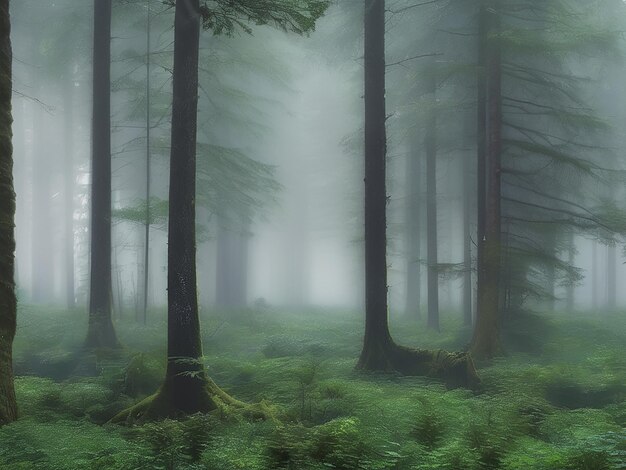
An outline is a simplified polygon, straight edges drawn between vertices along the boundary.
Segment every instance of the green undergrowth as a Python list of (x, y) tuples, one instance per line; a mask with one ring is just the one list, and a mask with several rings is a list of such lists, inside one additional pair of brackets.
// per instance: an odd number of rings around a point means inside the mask
[[(22, 307), (16, 345), (16, 387), (22, 419), (0, 429), (0, 468), (5, 469), (323, 469), (510, 469), (581, 470), (626, 469), (626, 356), (622, 353), (626, 338), (626, 316), (586, 317), (549, 316), (518, 319), (517, 334), (507, 340), (507, 356), (478, 366), (483, 383), (480, 391), (447, 390), (442, 384), (421, 378), (356, 373), (353, 368), (360, 349), (362, 318), (351, 313), (314, 311), (299, 314), (265, 311), (205, 313), (203, 323), (206, 368), (212, 379), (234, 397), (253, 404), (265, 400), (276, 406), (278, 421), (258, 421), (217, 413), (193, 416), (183, 421), (163, 421), (130, 428), (105, 424), (116, 413), (156, 391), (164, 372), (165, 312), (150, 312), (150, 326), (142, 327), (129, 320), (115, 322), (124, 349), (115, 355), (99, 353), (85, 359), (79, 350), (86, 323), (79, 314)], [(466, 343), (470, 333), (451, 315), (442, 318), (442, 334), (431, 333), (416, 323), (393, 317), (393, 335), (400, 344), (417, 347), (459, 349)], [(525, 342), (522, 331), (534, 336)]]

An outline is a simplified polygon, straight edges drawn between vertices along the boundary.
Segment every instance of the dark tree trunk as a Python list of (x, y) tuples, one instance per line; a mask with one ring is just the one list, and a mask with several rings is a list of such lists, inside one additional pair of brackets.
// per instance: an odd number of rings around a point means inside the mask
[(150, 241), (151, 205), (150, 206), (151, 188), (151, 100), (150, 88), (151, 86), (151, 14), (150, 3), (148, 0), (147, 7), (146, 58), (146, 197), (146, 212), (145, 216), (146, 220), (144, 228), (144, 261), (143, 284), (143, 294), (142, 317), (143, 324), (147, 325), (148, 294), (149, 296)]
[[(491, 358), (500, 352), (499, 327), (500, 280), (501, 270), (501, 171), (500, 167), (502, 144), (501, 134), (502, 128), (501, 91), (501, 51), (499, 43), (500, 17), (498, 0), (493, 0), (490, 4), (490, 9), (481, 8), (481, 17), (485, 14), (485, 34), (478, 40), (486, 42), (485, 56), (486, 76), (486, 107), (485, 172), (486, 194), (484, 210), (484, 234), (478, 245), (483, 245), (480, 253), (478, 299), (479, 308), (477, 312), (476, 323), (471, 344), (472, 356), (479, 358)], [(479, 101), (478, 106), (483, 106)]]
[[(575, 287), (574, 283), (570, 283), (567, 285), (566, 300), (566, 307), (567, 313), (574, 313), (574, 308)], [(576, 249), (575, 245), (574, 234), (570, 232), (568, 243), (568, 263), (570, 266), (574, 266), (575, 260)]]
[(426, 168), (427, 206), (427, 253), (428, 275), (427, 279), (428, 293), (428, 311), (427, 324), (428, 328), (439, 331), (439, 283), (438, 260), (437, 221), (437, 126), (436, 95), (437, 81), (434, 74), (429, 79), (427, 91), (431, 99), (431, 108), (429, 112), (425, 138)]
[(598, 247), (598, 243), (594, 240), (592, 243), (592, 272), (591, 276), (592, 286), (592, 307), (597, 310), (600, 306), (599, 291), (599, 286), (600, 282), (599, 277), (599, 266)]
[(172, 121), (170, 167), (168, 246), (168, 343), (166, 376), (159, 391), (134, 407), (121, 413), (114, 418), (114, 422), (138, 419), (143, 420), (182, 416), (199, 412), (209, 412), (223, 405), (243, 406), (216, 386), (206, 374), (202, 362), (202, 348), (197, 298), (195, 218), (197, 106), (198, 102), (198, 65), (200, 22), (199, 0), (177, 1), (175, 9), (175, 30)]
[(112, 274), (111, 253), (111, 128), (110, 105), (110, 66), (111, 0), (94, 0), (94, 42), (93, 65), (93, 105), (91, 199), (91, 243), (89, 323), (86, 344), (87, 348), (115, 348), (119, 345), (113, 326), (111, 315)]
[(470, 183), (471, 165), (471, 161), (468, 154), (463, 156), (463, 195), (464, 199), (463, 204), (463, 279), (463, 320), (465, 326), (472, 326), (472, 307), (473, 303), (472, 296), (472, 264), (471, 231), (472, 203), (471, 203), (473, 184)]
[(388, 360), (385, 353), (392, 343), (388, 325), (386, 245), (386, 146), (385, 73), (385, 0), (365, 0), (365, 92), (364, 96), (365, 102), (365, 273), (366, 319), (364, 345), (358, 364), (360, 368), (374, 370), (388, 369)]
[(75, 308), (74, 237), (74, 186), (75, 182), (73, 154), (74, 148), (74, 142), (73, 137), (74, 133), (73, 92), (74, 87), (72, 71), (69, 71), (64, 83), (65, 129), (65, 148), (64, 189), (65, 217), (64, 237), (65, 249), (65, 260), (66, 302), (67, 308), (71, 310)]
[[(421, 202), (422, 157), (417, 145), (413, 144), (409, 150), (407, 158), (407, 184), (406, 239), (407, 246), (406, 305), (405, 309), (408, 316), (417, 319), (421, 319), (421, 219), (422, 215)], [(416, 142), (417, 138), (413, 138), (412, 142)]]
[(546, 250), (549, 257), (546, 272), (546, 282), (547, 304), (547, 312), (554, 312), (555, 308), (556, 292), (556, 268), (553, 259), (556, 259), (557, 252), (556, 247), (556, 233), (552, 232), (546, 234), (545, 245)]
[(486, 189), (486, 121), (487, 117), (486, 108), (487, 95), (486, 90), (486, 15), (485, 6), (482, 4), (483, 0), (478, 0), (481, 2), (478, 21), (478, 42), (477, 73), (477, 118), (476, 135), (477, 157), (476, 163), (477, 169), (477, 193), (476, 200), (477, 208), (476, 212), (477, 218), (477, 281), (476, 304), (476, 317), (482, 309), (482, 303), (484, 284), (484, 270), (485, 266), (484, 253), (485, 231)]
[(15, 421), (17, 417), (17, 408), (13, 381), (12, 358), (12, 345), (16, 329), (16, 301), (14, 277), (15, 260), (14, 256), (15, 246), (14, 224), (15, 216), (15, 195), (13, 185), (12, 124), (11, 106), (12, 92), (12, 55), (10, 33), (9, 0), (0, 0), (0, 251), (0, 393), (0, 425)]
[(442, 378), (449, 386), (473, 386), (479, 382), (471, 357), (466, 353), (449, 353), (442, 351), (414, 350), (396, 345), (392, 339), (389, 331), (387, 305), (386, 220), (386, 181), (385, 48), (385, 0), (365, 0), (365, 262), (366, 292), (365, 331), (363, 348), (357, 365), (358, 369), (373, 371), (395, 371), (409, 375), (427, 375)]

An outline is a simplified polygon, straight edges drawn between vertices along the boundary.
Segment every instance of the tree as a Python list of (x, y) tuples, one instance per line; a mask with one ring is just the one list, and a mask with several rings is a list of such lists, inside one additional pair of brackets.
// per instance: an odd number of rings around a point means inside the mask
[[(479, 223), (484, 232), (478, 242), (481, 247), (479, 251), (478, 268), (479, 272), (478, 299), (478, 307), (474, 332), (470, 349), (473, 356), (481, 358), (492, 357), (499, 352), (500, 347), (498, 325), (499, 321), (501, 249), (500, 243), (501, 231), (500, 209), (501, 193), (502, 109), (501, 84), (501, 52), (499, 40), (500, 24), (498, 2), (494, 0), (488, 7), (481, 5), (480, 16), (481, 29), (479, 40), (484, 46), (484, 69), (485, 79), (479, 81), (479, 86), (484, 86), (485, 126), (486, 133), (484, 151), (483, 155), (479, 155), (479, 173), (484, 180), (479, 182), (479, 191), (485, 191), (484, 207), (479, 205), (479, 212), (484, 211), (484, 218)], [(477, 106), (482, 107), (483, 103), (479, 101)]]
[(465, 353), (448, 353), (441, 351), (415, 350), (396, 345), (389, 332), (387, 299), (386, 216), (387, 195), (386, 188), (386, 144), (385, 65), (385, 0), (365, 0), (365, 67), (365, 269), (366, 281), (365, 331), (362, 351), (357, 365), (358, 369), (373, 371), (394, 371), (414, 375), (436, 375), (451, 385), (472, 386), (478, 381), (471, 357)]
[(87, 337), (85, 345), (89, 348), (115, 348), (119, 345), (113, 325), (111, 315), (112, 275), (111, 256), (111, 129), (110, 96), (110, 53), (112, 0), (94, 0), (94, 42), (93, 65), (93, 102), (92, 147), (91, 200), (91, 248), (89, 321)]
[(0, 425), (17, 420), (17, 408), (13, 381), (12, 358), (12, 344), (16, 329), (16, 302), (14, 275), (15, 263), (14, 253), (15, 249), (14, 224), (15, 212), (15, 196), (13, 186), (12, 125), (11, 105), (12, 91), (12, 54), (10, 34), (9, 0), (0, 0), (0, 247), (2, 251), (0, 255)]
[(406, 305), (406, 313), (417, 320), (421, 317), (421, 232), (422, 205), (421, 200), (422, 159), (417, 144), (417, 139), (413, 138), (410, 145), (406, 172), (407, 180), (406, 184), (407, 188), (406, 233), (407, 246)]
[(272, 23), (286, 30), (303, 33), (311, 30), (328, 5), (324, 2), (310, 1), (296, 1), (289, 5), (284, 2), (245, 2), (235, 5), (229, 2), (222, 5), (225, 9), (211, 10), (205, 5), (201, 6), (198, 0), (175, 3), (173, 91), (170, 172), (168, 242), (168, 357), (165, 379), (157, 393), (114, 417), (116, 422), (128, 419), (156, 419), (209, 411), (228, 406), (241, 407), (245, 406), (221, 390), (206, 374), (202, 360), (202, 346), (197, 298), (196, 271), (196, 161), (198, 94), (198, 62), (201, 19), (206, 28), (212, 29), (215, 34), (231, 34), (237, 25), (250, 31), (240, 16), (257, 24)]
[[(438, 252), (437, 225), (438, 221), (437, 212), (437, 98), (437, 77), (435, 73), (431, 73), (427, 78), (426, 92), (430, 100), (430, 107), (426, 127), (424, 143), (426, 158), (427, 218), (427, 249), (428, 271), (427, 283), (428, 291), (428, 308), (427, 327), (439, 332), (439, 277)], [(432, 60), (431, 65), (434, 71), (436, 61)]]

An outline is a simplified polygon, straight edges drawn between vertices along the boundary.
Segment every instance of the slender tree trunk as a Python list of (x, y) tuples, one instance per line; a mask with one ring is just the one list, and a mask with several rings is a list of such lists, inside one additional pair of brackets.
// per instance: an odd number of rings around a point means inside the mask
[[(32, 204), (32, 301), (36, 304), (51, 302), (51, 287), (53, 283), (52, 268), (52, 252), (50, 237), (48, 232), (51, 225), (50, 218), (51, 188), (51, 168), (50, 161), (51, 155), (46, 147), (44, 134), (45, 130), (43, 107), (36, 102), (33, 106), (33, 161)], [(41, 78), (36, 71), (34, 88), (38, 95), (42, 94)]]
[(609, 245), (607, 248), (607, 308), (612, 311), (616, 309), (617, 303), (617, 249), (615, 245)]
[(439, 275), (438, 271), (437, 208), (437, 113), (436, 89), (438, 85), (434, 76), (429, 79), (428, 92), (431, 98), (431, 108), (429, 112), (425, 138), (426, 168), (427, 206), (427, 254), (428, 274), (427, 278), (428, 296), (428, 308), (427, 327), (439, 331)]
[(74, 150), (74, 141), (73, 137), (74, 133), (73, 93), (74, 89), (73, 76), (73, 71), (70, 70), (66, 78), (64, 86), (65, 126), (65, 158), (64, 179), (65, 224), (64, 232), (65, 254), (66, 294), (66, 302), (67, 308), (71, 310), (75, 308), (75, 281), (74, 248), (74, 186), (75, 182), (73, 154)]
[(151, 96), (150, 92), (151, 82), (151, 17), (150, 0), (147, 0), (147, 7), (146, 62), (146, 196), (146, 203), (144, 247), (144, 266), (143, 289), (143, 306), (142, 316), (143, 324), (147, 325), (148, 294), (149, 296), (149, 264), (151, 209), (150, 196), (151, 198), (151, 149), (150, 145), (151, 139)]
[[(548, 296), (547, 301), (547, 308), (548, 312), (554, 312), (555, 308), (556, 288), (556, 272), (554, 262), (549, 259), (546, 276), (546, 291)], [(549, 233), (546, 235), (545, 246), (546, 250), (549, 256), (556, 259), (556, 233)]]
[[(421, 221), (422, 214), (421, 207), (421, 201), (422, 157), (417, 145), (413, 144), (409, 150), (407, 158), (406, 185), (407, 189), (406, 234), (407, 245), (406, 312), (411, 318), (420, 319), (421, 315)], [(413, 138), (412, 142), (416, 142), (417, 138)]]
[(478, 31), (477, 83), (477, 118), (476, 135), (477, 157), (476, 163), (477, 167), (477, 193), (476, 200), (477, 208), (476, 212), (477, 220), (477, 261), (476, 304), (476, 317), (482, 310), (482, 302), (484, 285), (485, 266), (484, 253), (485, 231), (486, 187), (486, 121), (487, 117), (486, 68), (486, 37), (487, 31), (485, 7), (482, 0), (480, 5)]
[(471, 229), (472, 207), (471, 201), (473, 185), (470, 183), (471, 163), (469, 155), (464, 155), (463, 159), (463, 251), (463, 320), (465, 326), (472, 326), (472, 307), (473, 303), (472, 296), (472, 266)]
[(110, 66), (111, 0), (94, 0), (94, 42), (93, 65), (93, 110), (91, 196), (91, 245), (89, 322), (86, 347), (91, 348), (115, 348), (119, 345), (113, 326), (111, 315), (112, 270), (111, 257), (111, 128), (110, 105)]
[[(575, 284), (571, 283), (567, 285), (566, 302), (566, 308), (568, 313), (573, 313), (575, 308), (574, 304), (575, 290)], [(574, 234), (570, 232), (569, 236), (568, 247), (568, 263), (570, 266), (574, 266), (575, 260), (575, 256), (576, 252)]]
[(12, 364), (12, 346), (16, 328), (16, 303), (14, 276), (15, 260), (14, 256), (15, 246), (14, 224), (15, 218), (15, 196), (13, 184), (12, 125), (11, 105), (12, 93), (12, 54), (10, 33), (9, 0), (0, 0), (0, 251), (0, 326), (0, 425), (15, 421), (17, 417), (17, 408), (14, 388)]
[(592, 243), (592, 306), (596, 311), (600, 307), (599, 294), (599, 272), (598, 247), (598, 243), (594, 240)]
[(486, 197), (484, 209), (484, 232), (483, 239), (478, 241), (482, 246), (480, 253), (478, 297), (479, 309), (477, 313), (476, 323), (470, 349), (473, 355), (478, 358), (491, 358), (500, 352), (499, 327), (500, 280), (501, 270), (501, 171), (500, 167), (502, 144), (501, 136), (502, 126), (501, 93), (501, 52), (498, 35), (500, 31), (499, 1), (493, 0), (489, 2), (490, 8), (481, 7), (481, 17), (485, 15), (486, 34), (478, 40), (486, 42), (485, 56), (486, 74), (486, 126), (485, 169)]

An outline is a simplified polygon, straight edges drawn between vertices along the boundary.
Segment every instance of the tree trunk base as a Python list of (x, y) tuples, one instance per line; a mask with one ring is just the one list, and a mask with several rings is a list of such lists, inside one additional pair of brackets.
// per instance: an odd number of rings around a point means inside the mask
[(85, 349), (119, 349), (121, 346), (118, 340), (110, 317), (99, 317), (91, 314), (89, 321), (87, 336), (84, 345)]
[(229, 395), (217, 386), (210, 378), (202, 379), (191, 377), (177, 377), (171, 381), (167, 380), (157, 392), (131, 407), (122, 411), (110, 420), (110, 423), (130, 425), (165, 419), (180, 419), (198, 413), (209, 413), (217, 411), (226, 414), (239, 413), (253, 420), (264, 420), (273, 418), (273, 411), (267, 403), (249, 404), (239, 401)]
[(422, 376), (435, 378), (441, 380), (450, 388), (456, 388), (461, 387), (475, 389), (480, 383), (471, 355), (465, 352), (449, 352), (442, 350), (427, 350), (407, 348), (397, 345), (392, 341), (386, 342), (376, 342), (365, 347), (361, 355), (356, 369), (367, 371), (394, 372), (409, 376)]

